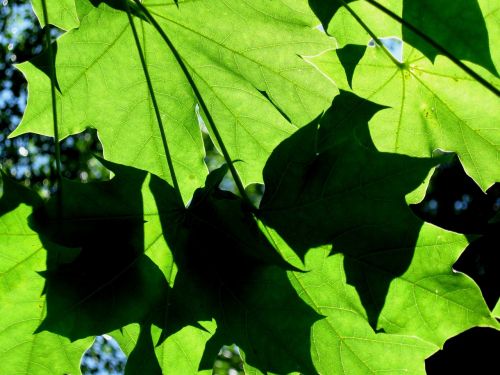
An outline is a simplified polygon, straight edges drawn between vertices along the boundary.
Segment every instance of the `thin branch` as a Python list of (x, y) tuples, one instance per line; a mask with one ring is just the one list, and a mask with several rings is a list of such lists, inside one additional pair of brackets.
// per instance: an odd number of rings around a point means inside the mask
[(376, 45), (380, 47), (383, 51), (393, 62), (396, 65), (400, 68), (404, 67), (404, 64), (397, 60), (381, 41), (356, 13), (352, 9), (344, 0), (339, 0), (346, 9), (351, 15), (360, 25), (371, 37)]
[(179, 185), (175, 172), (171, 155), (169, 149), (165, 132), (158, 105), (147, 66), (144, 54), (140, 42), (136, 28), (132, 18), (129, 5), (127, 1), (125, 1), (126, 7), (126, 11), (128, 18), (131, 27), (143, 70), (146, 80), (149, 92), (154, 109), (160, 133), (163, 146), (166, 156), (168, 166), (171, 177), (172, 178), (173, 186), (178, 195), (180, 202), (184, 205)]
[(134, 2), (138, 7), (141, 10), (169, 47), (182, 70), (186, 78), (191, 86), (200, 106), (207, 118), (210, 127), (219, 146), (240, 194), (250, 209), (255, 209), (248, 196), (241, 180), (235, 168), (232, 160), (224, 144), (221, 136), (209, 111), (207, 106), (204, 101), (201, 94), (194, 81), (182, 57), (162, 28), (144, 5), (138, 0), (134, 0)]
[(48, 12), (46, 4), (46, 0), (42, 0), (43, 19), (45, 24), (45, 35), (49, 60), (49, 72), (51, 83), (51, 99), (53, 122), (53, 128), (55, 148), (56, 169), (58, 189), (57, 188), (58, 206), (58, 216), (62, 217), (62, 184), (61, 161), (61, 154), (60, 150), (59, 137), (57, 113), (56, 92), (55, 58), (51, 40)]
[(424, 33), (416, 27), (405, 20), (390, 10), (374, 0), (364, 0), (401, 24), (437, 50), (449, 59), (470, 76), (494, 94), (500, 97), (500, 90), (462, 62), (461, 60), (456, 57), (440, 44), (429, 36)]

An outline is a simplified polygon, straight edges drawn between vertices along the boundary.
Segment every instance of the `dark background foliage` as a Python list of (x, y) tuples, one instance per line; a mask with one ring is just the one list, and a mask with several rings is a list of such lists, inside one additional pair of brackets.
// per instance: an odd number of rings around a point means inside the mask
[[(27, 0), (3, 0), (0, 13), (0, 167), (7, 173), (25, 185), (34, 188), (45, 198), (49, 198), (56, 179), (53, 142), (51, 138), (33, 134), (7, 139), (9, 135), (19, 123), (26, 105), (27, 85), (21, 73), (13, 65), (27, 60), (43, 50), (43, 34)], [(466, 234), (472, 242), (454, 268), (466, 273), (478, 283), (490, 308), (494, 306), (500, 295), (500, 264), (498, 260), (500, 237), (500, 184), (495, 184), (485, 195), (464, 172), (456, 158), (447, 164), (439, 167), (434, 174), (424, 201), (411, 207), (422, 219), (447, 229)], [(428, 374), (459, 373), (489, 373), (496, 365), (495, 348), (499, 347), (500, 333), (489, 329), (475, 328), (447, 341), (444, 348), (426, 361)], [(102, 154), (102, 149), (95, 131), (89, 129), (83, 133), (64, 139), (61, 143), (61, 157), (64, 177), (84, 182), (107, 179), (109, 174), (94, 156)], [(83, 374), (122, 374), (126, 359), (116, 343), (108, 337), (99, 336), (82, 361)], [(235, 347), (223, 347), (215, 363), (214, 372), (219, 374), (242, 373), (242, 365)], [(215, 152), (207, 138), (207, 164), (211, 170), (221, 164), (221, 158)], [(262, 186), (251, 186), (249, 190), (253, 199), (258, 201), (262, 191)], [(234, 190), (229, 179), (223, 186), (230, 190)], [(60, 31), (51, 29), (52, 36), (56, 38)]]

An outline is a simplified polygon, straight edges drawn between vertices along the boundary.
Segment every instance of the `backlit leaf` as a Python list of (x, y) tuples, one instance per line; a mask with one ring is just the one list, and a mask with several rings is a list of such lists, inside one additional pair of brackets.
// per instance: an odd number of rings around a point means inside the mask
[[(75, 0), (46, 0), (47, 12), (48, 12), (47, 16), (50, 24), (54, 25), (64, 30), (69, 30), (79, 26), (79, 21), (75, 4)], [(33, 9), (38, 18), (41, 25), (45, 26), (43, 11), (42, 0), (32, 0)]]
[(359, 314), (365, 314), (371, 325), (386, 332), (415, 336), (442, 347), (446, 339), (476, 325), (500, 327), (492, 317), (477, 285), (468, 277), (451, 269), (468, 242), (463, 236), (423, 223), (412, 214), (405, 201), (405, 194), (416, 188), (437, 161), (378, 152), (370, 140), (367, 130), (367, 122), (381, 107), (343, 91), (334, 101), (332, 107), (318, 123), (313, 123), (303, 128), (281, 144), (272, 155), (264, 172), (266, 189), (261, 206), (261, 216), (264, 222), (275, 229), (298, 255), (303, 257), (307, 249), (321, 245), (332, 244), (332, 254), (343, 253), (346, 281), (358, 291), (364, 310), (358, 310)]
[[(389, 58), (380, 47), (367, 48), (365, 55), (355, 67), (351, 87), (356, 94), (393, 109), (380, 112), (370, 122), (370, 130), (374, 143), (380, 151), (393, 152), (421, 157), (429, 157), (437, 149), (457, 153), (466, 171), (484, 191), (500, 179), (500, 168), (491, 168), (500, 151), (500, 99), (445, 57), (437, 56), (432, 64), (420, 51), (405, 43), (402, 47), (403, 62), (399, 64)], [(378, 37), (402, 37), (406, 43), (406, 36), (398, 23), (383, 15), (365, 2), (358, 2), (352, 5), (353, 10)], [(349, 43), (367, 45), (371, 38), (347, 10), (341, 9), (330, 23), (330, 32), (342, 45)], [(334, 50), (312, 59), (313, 63), (332, 78), (342, 89), (350, 89), (342, 83), (342, 69)], [(498, 88), (500, 80), (478, 66), (472, 66), (476, 71)], [(487, 31), (482, 30), (483, 37), (475, 41), (482, 50), (487, 50)], [(403, 9), (390, 0), (386, 5), (398, 15)], [(467, 46), (445, 39), (446, 46), (455, 45), (462, 51)], [(492, 69), (491, 63), (483, 63)], [(460, 38), (465, 42), (473, 39)], [(449, 38), (458, 38), (454, 34)], [(454, 21), (455, 25), (463, 25)]]
[(0, 373), (10, 374), (21, 373), (47, 375), (68, 373), (79, 374), (80, 362), (82, 354), (92, 342), (89, 338), (71, 343), (67, 338), (47, 332), (35, 335), (33, 334), (46, 315), (46, 298), (43, 293), (44, 279), (37, 272), (46, 269), (46, 251), (37, 234), (28, 225), (27, 219), (31, 212), (31, 205), (39, 203), (39, 199), (25, 188), (17, 186), (2, 174), (4, 194), (0, 199), (0, 356)]
[[(271, 7), (267, 1), (227, 3), (221, 0), (158, 4), (154, 1), (143, 3), (168, 35), (187, 67), (222, 137), (232, 159), (243, 161), (236, 165), (244, 183), (261, 182), (261, 169), (273, 148), (299, 126), (305, 124), (327, 107), (336, 91), (334, 86), (301, 57), (316, 54), (332, 45), (333, 41), (314, 28), (314, 18), (302, 1), (291, 1), (288, 8), (274, 1)], [(80, 27), (65, 34), (57, 42), (56, 70), (58, 87), (59, 128), (61, 137), (80, 132), (89, 126), (97, 129), (104, 148), (105, 158), (148, 171), (172, 182), (167, 166), (164, 146), (127, 15), (123, 10), (114, 9), (109, 6), (103, 2), (82, 17)], [(202, 185), (206, 172), (203, 162), (204, 151), (195, 110), (197, 102), (189, 83), (174, 56), (153, 26), (138, 17), (134, 17), (176, 172), (185, 202), (189, 200), (195, 188)], [(11, 136), (32, 132), (53, 135), (50, 99), (49, 77), (30, 63), (18, 65), (29, 81), (29, 103), (21, 124)], [(280, 112), (292, 120), (293, 126)]]

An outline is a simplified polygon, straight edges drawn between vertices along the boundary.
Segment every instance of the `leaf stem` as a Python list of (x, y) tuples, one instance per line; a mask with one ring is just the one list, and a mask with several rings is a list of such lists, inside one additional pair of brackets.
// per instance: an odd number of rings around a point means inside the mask
[(404, 64), (397, 60), (392, 54), (385, 46), (368, 26), (364, 22), (352, 9), (344, 0), (339, 0), (346, 9), (352, 16), (360, 25), (371, 37), (376, 45), (380, 47), (387, 56), (392, 60), (394, 64), (401, 68), (404, 67)]
[(55, 58), (50, 34), (49, 18), (46, 4), (46, 0), (42, 0), (43, 19), (45, 24), (45, 36), (49, 60), (49, 72), (51, 84), (51, 101), (53, 120), (53, 128), (55, 148), (56, 169), (57, 179), (57, 192), (56, 192), (58, 199), (58, 216), (61, 217), (62, 213), (62, 183), (61, 160), (58, 125), (57, 112), (56, 93), (55, 89), (56, 85), (55, 62)]
[(226, 162), (240, 194), (249, 208), (256, 210), (246, 192), (242, 182), (235, 168), (232, 160), (224, 144), (221, 136), (209, 111), (207, 106), (204, 101), (201, 94), (194, 81), (183, 59), (169, 38), (147, 8), (138, 0), (133, 0), (140, 10), (141, 10), (169, 47), (193, 90), (201, 108), (206, 116), (210, 127)]
[(180, 202), (184, 205), (180, 189), (173, 164), (173, 161), (169, 149), (163, 123), (156, 98), (144, 55), (136, 28), (131, 15), (128, 1), (125, 1), (126, 7), (126, 11), (128, 18), (131, 27), (143, 70), (146, 80), (148, 88), (158, 124), (162, 142), (166, 157), (169, 170), (172, 180), (174, 189), (178, 195)]
[(437, 50), (449, 59), (470, 76), (494, 94), (500, 97), (500, 90), (462, 62), (459, 58), (456, 57), (440, 44), (429, 36), (410, 23), (381, 4), (374, 0), (364, 0), (387, 15), (398, 22)]

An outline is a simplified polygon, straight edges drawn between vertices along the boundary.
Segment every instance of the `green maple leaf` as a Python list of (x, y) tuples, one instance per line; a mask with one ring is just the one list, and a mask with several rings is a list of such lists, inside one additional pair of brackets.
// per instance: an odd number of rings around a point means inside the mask
[[(311, 329), (310, 349), (315, 369), (313, 373), (335, 374), (356, 371), (360, 373), (375, 372), (413, 373), (418, 374), (425, 373), (423, 360), (438, 349), (435, 345), (412, 336), (378, 333), (374, 332), (370, 326), (357, 292), (353, 286), (347, 284), (342, 254), (330, 256), (327, 247), (310, 250), (305, 257), (305, 266), (309, 271), (305, 273), (288, 272), (288, 277), (295, 290), (313, 309), (325, 317), (314, 323)], [(274, 230), (267, 228), (269, 236), (287, 260), (293, 264), (299, 265), (303, 263), (295, 253)], [(259, 369), (245, 363), (245, 374), (263, 374)]]
[(498, 319), (500, 319), (500, 298), (499, 300), (495, 306), (492, 312), (493, 315)]
[(32, 335), (46, 315), (46, 298), (43, 292), (44, 279), (36, 272), (46, 269), (46, 252), (37, 234), (28, 225), (27, 219), (32, 210), (31, 206), (40, 204), (40, 198), (25, 188), (14, 183), (7, 177), (2, 174), (3, 194), (0, 200), (0, 235), (2, 239), (0, 243), (0, 357), (0, 373), (12, 374), (24, 371), (31, 374), (49, 375), (67, 373), (79, 373), (81, 355), (92, 342), (87, 339), (71, 343), (68, 339), (49, 332)]
[[(146, 172), (102, 161), (116, 175), (109, 181), (85, 184), (63, 180), (62, 193), (34, 210), (31, 221), (48, 252), (48, 261), (57, 265), (44, 272), (47, 313), (35, 333), (52, 332), (73, 340), (113, 331), (138, 322), (142, 327), (137, 343), (131, 352), (127, 372), (134, 373), (147, 367), (150, 374), (168, 371), (182, 354), (178, 349), (171, 352), (172, 342), (180, 341), (195, 342), (197, 346), (193, 352), (203, 355), (195, 360), (197, 369), (211, 368), (216, 354), (224, 343), (237, 341), (246, 352), (248, 361), (264, 371), (269, 368), (282, 372), (304, 369), (308, 372), (314, 371), (308, 346), (310, 326), (321, 317), (302, 301), (291, 286), (283, 269), (296, 269), (284, 262), (259, 229), (256, 221), (241, 199), (230, 193), (219, 190), (218, 185), (228, 169), (222, 168), (209, 175), (205, 188), (197, 190), (187, 210), (178, 202), (173, 188), (157, 177), (150, 177)], [(79, 248), (79, 254), (66, 261), (58, 260), (61, 255), (60, 246)], [(152, 324), (156, 333), (161, 329), (156, 357), (150, 330)], [(214, 320), (218, 325), (207, 334), (205, 326)], [(276, 349), (259, 350), (269, 345)], [(294, 338), (283, 341), (288, 335)]]
[[(402, 17), (422, 32), (433, 37), (440, 44), (446, 47), (450, 53), (461, 60), (466, 60), (481, 66), (498, 76), (491, 54), (494, 49), (494, 35), (488, 30), (485, 18), (489, 13), (487, 8), (493, 5), (496, 1), (486, 0), (461, 0), (455, 1), (437, 0), (425, 0), (417, 2), (409, 0), (404, 0)], [(439, 53), (427, 43), (406, 28), (403, 28), (403, 40), (419, 50), (428, 58), (433, 61)]]
[[(352, 43), (366, 44), (366, 33), (358, 22), (351, 16), (346, 8), (350, 7), (371, 27), (375, 34), (380, 36), (391, 35), (402, 36), (403, 40), (419, 50), (428, 58), (433, 61), (440, 52), (434, 48), (426, 41), (406, 27), (401, 28), (397, 23), (393, 22), (373, 5), (379, 4), (400, 16), (406, 22), (432, 38), (454, 56), (462, 60), (466, 60), (482, 66), (487, 69), (493, 74), (497, 74), (494, 62), (500, 60), (492, 58), (492, 54), (497, 53), (498, 48), (493, 48), (495, 29), (499, 26), (494, 23), (496, 14), (499, 8), (495, 1), (487, 0), (460, 0), (451, 2), (446, 0), (424, 0), (416, 2), (411, 0), (376, 0), (372, 1), (338, 0), (327, 2), (316, 0), (309, 0), (310, 6), (322, 22), (324, 28), (337, 37), (341, 45)], [(333, 17), (339, 10), (339, 17)]]
[[(128, 358), (126, 373), (143, 373), (142, 370), (146, 362), (154, 362), (154, 367), (153, 371), (157, 371), (158, 364), (165, 373), (177, 372), (184, 374), (212, 374), (212, 370), (199, 371), (199, 364), (204, 352), (206, 344), (214, 332), (216, 326), (215, 322), (200, 322), (202, 328), (187, 326), (169, 337), (160, 345), (154, 347), (153, 351), (142, 350), (151, 344), (144, 345), (137, 352), (139, 355)], [(130, 355), (133, 352), (139, 337), (141, 328), (138, 324), (132, 324), (110, 334), (115, 338), (126, 355)], [(151, 332), (152, 338), (151, 343), (156, 343), (160, 339), (162, 330), (155, 326), (151, 326)], [(149, 327), (142, 327), (143, 331), (149, 329)], [(150, 358), (152, 352), (155, 358)]]
[(467, 242), (463, 236), (423, 223), (412, 214), (407, 205), (405, 196), (416, 188), (439, 160), (411, 158), (407, 156), (378, 152), (371, 142), (367, 127), (368, 120), (382, 107), (344, 92), (334, 100), (333, 105), (321, 120), (301, 129), (277, 148), (263, 171), (266, 189), (261, 205), (261, 217), (265, 223), (275, 229), (301, 258), (309, 248), (332, 243), (332, 254), (343, 253), (347, 283), (353, 285), (359, 293), (363, 307), (358, 313), (365, 314), (372, 327), (391, 333), (414, 335), (441, 347), (446, 339), (476, 325), (499, 327), (498, 323), (493, 319), (477, 285), (468, 277), (451, 269)]
[[(86, 184), (63, 180), (62, 193), (52, 198), (43, 206), (35, 210), (32, 216), (32, 227), (40, 234), (48, 253), (48, 261), (60, 255), (52, 244), (80, 249), (78, 256), (44, 272), (47, 307), (47, 314), (37, 331), (55, 332), (72, 340), (105, 333), (136, 322), (158, 321), (157, 312), (164, 302), (175, 273), (175, 266), (162, 236), (162, 230), (153, 197), (148, 188), (150, 177), (146, 172), (113, 164), (103, 161), (104, 165), (116, 175), (109, 181)], [(182, 212), (183, 207), (176, 204), (172, 207)]]
[[(86, 184), (62, 180), (60, 193), (44, 204), (34, 194), (4, 179), (4, 194), (0, 200), (0, 229), (7, 240), (0, 242), (0, 342), (4, 348), (0, 370), (47, 373), (72, 371), (86, 341), (66, 342), (110, 331), (129, 355), (126, 374), (209, 373), (220, 346), (235, 343), (240, 347), (248, 373), (342, 373), (393, 372), (424, 373), (424, 361), (450, 337), (476, 325), (499, 328), (473, 280), (451, 268), (467, 244), (464, 237), (420, 221), (410, 211), (407, 203), (421, 200), (431, 171), (443, 158), (429, 158), (436, 148), (457, 151), (467, 170), (484, 190), (499, 178), (498, 170), (489, 168), (499, 153), (497, 98), (395, 23), (387, 24), (377, 11), (366, 11), (361, 2), (343, 1), (327, 5), (309, 0), (324, 25), (335, 15), (328, 31), (348, 46), (333, 52), (332, 40), (318, 31), (304, 0), (237, 2), (214, 0), (130, 3), (146, 65), (142, 67), (124, 1), (48, 2), (51, 23), (70, 30), (57, 41), (57, 54), (50, 62), (46, 54), (19, 66), (30, 82), (30, 98), (23, 122), (14, 135), (30, 131), (53, 135), (48, 64), (57, 65), (57, 110), (62, 138), (91, 126), (98, 129), (107, 158), (135, 168), (103, 162), (115, 175), (110, 181)], [(228, 149), (245, 184), (261, 181), (263, 163), (266, 191), (257, 214), (243, 199), (218, 187), (227, 170), (225, 166), (209, 174), (201, 189), (206, 171), (197, 115), (197, 103), (217, 147)], [(424, 23), (419, 25), (424, 32), (438, 32), (439, 43), (455, 43), (451, 52), (495, 72), (496, 52), (489, 52), (486, 28), (495, 28), (491, 15), (484, 20), (476, 2), (468, 2), (464, 17), (477, 24), (478, 45), (469, 50), (465, 40)], [(380, 35), (399, 36), (423, 51), (405, 45), (406, 61), (400, 64), (377, 47), (363, 51), (370, 38), (345, 9), (348, 3)], [(340, 88), (352, 89), (384, 107), (343, 91), (323, 117), (301, 128), (329, 105), (337, 90), (312, 65), (332, 77)], [(411, 22), (420, 22), (418, 9), (408, 1), (381, 2)], [(172, 157), (186, 208), (178, 199), (168, 155)], [(176, 49), (169, 50), (158, 31), (168, 34)], [(436, 13), (431, 17), (452, 29), (455, 25)], [(496, 11), (491, 1), (481, 0), (482, 11)], [(497, 85), (496, 78), (478, 66), (477, 70)], [(460, 92), (448, 86), (460, 80)], [(81, 25), (72, 19), (76, 9)]]
[[(357, 51), (343, 49), (344, 57), (340, 59), (333, 50), (311, 60), (316, 65), (343, 89), (351, 88), (357, 94), (378, 103), (388, 106), (393, 110), (382, 111), (370, 121), (370, 130), (374, 143), (380, 151), (393, 152), (422, 157), (428, 157), (437, 149), (456, 152), (466, 171), (484, 191), (500, 179), (500, 169), (491, 167), (492, 162), (497, 159), (500, 151), (499, 127), (500, 109), (498, 97), (450, 61), (427, 48), (424, 52), (435, 60), (433, 64), (420, 51), (403, 42), (403, 61), (400, 63), (383, 51), (381, 47), (368, 48), (360, 61)], [(472, 39), (459, 37), (461, 33), (440, 33), (431, 26), (424, 27), (423, 32), (429, 32), (447, 47), (452, 46), (451, 53), (467, 60), (472, 54), (481, 60), (471, 59), (493, 70), (493, 64), (488, 51), (497, 49), (493, 43), (488, 49), (488, 39), (484, 21), (479, 23), (466, 23), (465, 32), (471, 27), (477, 27), (478, 38), (476, 47), (482, 50), (484, 54), (465, 53)], [(401, 28), (400, 24), (386, 17), (365, 2), (357, 2), (351, 5), (351, 10), (379, 37), (400, 37), (405, 42), (409, 34)], [(329, 26), (329, 32), (343, 45), (349, 44), (367, 45), (371, 37), (346, 9), (338, 11)], [(383, 3), (396, 13), (405, 15), (412, 21), (416, 16), (415, 5), (397, 2)], [(481, 67), (469, 64), (492, 84), (499, 88), (498, 79)], [(475, 10), (466, 9), (464, 17), (480, 18)], [(435, 14), (431, 12), (428, 17), (444, 17), (444, 13)], [(439, 24), (436, 28), (445, 28), (451, 21)], [(409, 41), (421, 47), (421, 42), (417, 43), (414, 37)], [(348, 75), (346, 84), (343, 66)], [(455, 22), (455, 27), (463, 24)]]
[[(235, 3), (230, 7), (225, 1), (168, 2), (161, 6), (147, 1), (143, 4), (170, 38), (198, 89), (232, 159), (243, 161), (236, 165), (244, 184), (261, 181), (260, 171), (273, 148), (299, 126), (306, 123), (327, 107), (336, 91), (335, 87), (300, 56), (316, 54), (332, 45), (332, 40), (313, 28), (315, 18), (302, 1), (294, 0), (289, 8), (265, 1)], [(142, 68), (126, 12), (110, 7), (117, 6), (111, 1), (109, 6), (103, 3), (94, 8), (87, 4), (84, 11), (80, 10), (81, 24), (58, 39), (55, 61), (58, 88), (57, 99), (60, 138), (80, 132), (89, 126), (97, 128), (106, 159), (149, 171), (172, 182), (165, 158), (166, 152), (151, 96)], [(136, 8), (134, 18), (170, 152), (185, 202), (190, 198), (195, 188), (202, 185), (207, 170), (203, 162), (204, 151), (196, 111), (197, 99), (189, 82), (172, 52), (151, 24), (143, 20)], [(53, 136), (50, 100), (50, 81), (47, 75), (32, 63), (18, 65), (29, 81), (29, 102), (21, 124), (11, 136), (29, 132)], [(281, 114), (289, 117), (294, 126)]]
[[(75, 2), (75, 0), (45, 0), (46, 2), (49, 23), (64, 30), (70, 30), (79, 26), (79, 20)], [(41, 25), (45, 27), (45, 21), (44, 21), (42, 0), (32, 0), (33, 9)]]
[[(280, 373), (288, 373), (293, 371), (314, 372), (309, 347), (310, 326), (321, 317), (303, 302), (289, 283), (285, 269), (295, 269), (283, 261), (266, 237), (261, 232), (255, 219), (242, 200), (231, 193), (218, 188), (226, 169), (222, 168), (209, 175), (204, 189), (197, 190), (187, 210), (181, 226), (171, 217), (163, 215), (165, 202), (162, 197), (168, 189), (165, 183), (157, 179), (151, 188), (156, 197), (166, 239), (174, 256), (178, 271), (169, 301), (183, 312), (183, 319), (193, 322), (205, 322), (215, 320), (218, 325), (214, 333), (206, 343), (204, 354), (199, 363), (199, 370), (212, 368), (215, 355), (223, 344), (236, 343), (245, 354), (247, 362), (263, 371), (274, 371)], [(164, 328), (160, 342), (171, 337), (171, 319), (177, 318), (169, 313), (163, 324)]]
[(398, 373), (425, 374), (424, 360), (437, 350), (437, 347), (412, 335), (378, 333), (374, 332), (368, 323), (366, 315), (362, 313), (362, 306), (354, 288), (345, 281), (349, 279), (342, 254), (338, 254), (328, 257), (329, 249), (320, 249), (309, 252), (306, 256), (305, 266), (313, 271), (303, 274), (293, 274), (291, 280), (295, 287), (316, 310), (327, 317), (316, 323), (312, 328), (312, 342), (311, 349), (317, 372), (327, 374), (360, 373), (375, 373), (379, 372)]

